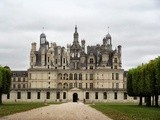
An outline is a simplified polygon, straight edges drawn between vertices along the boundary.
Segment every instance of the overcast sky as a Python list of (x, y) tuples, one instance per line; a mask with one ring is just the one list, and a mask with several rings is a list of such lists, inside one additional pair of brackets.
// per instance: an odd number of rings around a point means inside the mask
[(6, 65), (10, 66), (12, 70), (25, 70), (29, 68), (29, 56), (32, 42), (37, 42), (39, 48), (39, 37), (42, 32), (42, 27), (46, 27), (44, 31), (46, 35), (49, 42), (55, 42), (59, 45), (66, 47), (67, 44), (71, 44), (73, 40), (74, 26), (78, 25), (79, 40), (84, 39), (86, 40), (86, 45), (102, 44), (102, 40), (104, 36), (108, 33), (108, 26), (110, 27), (109, 32), (111, 34), (113, 43), (113, 50), (118, 45), (122, 45), (122, 58), (123, 62), (122, 65), (125, 70), (143, 63), (147, 62), (152, 59), (160, 55), (160, 4), (159, 0), (0, 0), (0, 65)]

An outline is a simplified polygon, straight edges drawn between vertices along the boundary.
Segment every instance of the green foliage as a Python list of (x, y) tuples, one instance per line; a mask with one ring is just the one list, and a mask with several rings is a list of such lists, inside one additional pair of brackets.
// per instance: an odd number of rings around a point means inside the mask
[(2, 104), (2, 94), (6, 94), (10, 92), (11, 80), (11, 72), (9, 68), (10, 67), (5, 66), (7, 67), (0, 67), (0, 104)]
[(160, 118), (160, 108), (150, 107), (139, 106), (132, 104), (126, 104), (122, 103), (120, 104), (104, 103), (98, 103), (94, 105), (92, 105), (90, 106), (100, 111), (106, 115), (114, 120), (159, 120)]
[(139, 96), (148, 97), (149, 100), (151, 96), (158, 95), (160, 94), (160, 57), (159, 57), (155, 59), (150, 61), (150, 62), (146, 64), (142, 64), (142, 65), (135, 68), (133, 68), (128, 71), (127, 80), (127, 87), (128, 95), (133, 96)]

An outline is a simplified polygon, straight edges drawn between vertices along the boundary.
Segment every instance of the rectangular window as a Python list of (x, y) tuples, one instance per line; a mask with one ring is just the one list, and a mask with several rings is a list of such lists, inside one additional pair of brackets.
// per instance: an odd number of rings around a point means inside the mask
[(37, 99), (40, 99), (41, 97), (40, 92), (37, 92)]
[(114, 88), (114, 83), (112, 83), (112, 88)]
[(74, 87), (77, 87), (77, 83), (78, 82), (74, 83)]
[(85, 98), (88, 99), (89, 99), (89, 92), (86, 92)]
[(16, 86), (17, 85), (13, 84), (13, 88), (16, 88)]
[(25, 88), (25, 86), (27, 85), (23, 84), (23, 88)]
[(116, 80), (119, 80), (119, 73), (116, 73)]
[(60, 92), (57, 92), (56, 97), (58, 99), (60, 99)]
[(69, 83), (69, 88), (73, 88), (73, 84), (71, 83)]
[(65, 66), (63, 66), (64, 71), (65, 70)]
[(95, 92), (95, 99), (98, 99), (98, 92)]
[(66, 92), (63, 92), (63, 99), (66, 99)]
[(7, 94), (7, 99), (10, 99), (10, 93)]
[(17, 92), (17, 99), (21, 99), (21, 92)]
[(93, 58), (90, 58), (90, 64), (93, 64)]
[(88, 75), (86, 73), (86, 81), (88, 79)]
[(93, 80), (93, 74), (90, 74), (90, 80)]
[(112, 80), (114, 80), (114, 73), (112, 73)]
[(119, 83), (116, 83), (116, 87), (118, 90), (119, 86)]
[(79, 83), (79, 88), (82, 88), (82, 83)]
[(31, 99), (31, 92), (27, 92), (27, 99)]
[(23, 82), (25, 82), (25, 77), (23, 77)]
[(57, 65), (57, 58), (55, 62)]
[(117, 92), (115, 92), (114, 95), (114, 99), (117, 99)]
[(88, 88), (88, 84), (86, 82), (86, 88)]
[(127, 98), (127, 93), (124, 93), (124, 100), (128, 99)]
[(19, 76), (18, 78), (18, 82), (21, 82), (21, 78)]
[(103, 92), (103, 99), (107, 99), (107, 92)]
[(117, 58), (114, 58), (114, 63), (117, 63)]
[(117, 66), (115, 64), (114, 69), (117, 69)]
[(90, 83), (90, 89), (93, 89), (93, 83)]
[(50, 92), (47, 92), (46, 95), (46, 99), (50, 99)]
[(14, 76), (13, 81), (14, 82), (16, 82), (16, 78)]

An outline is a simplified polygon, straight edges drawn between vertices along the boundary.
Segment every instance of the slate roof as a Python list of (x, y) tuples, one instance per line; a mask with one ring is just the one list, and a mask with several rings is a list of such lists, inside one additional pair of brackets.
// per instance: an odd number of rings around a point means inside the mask
[(28, 72), (26, 71), (12, 71), (12, 77), (27, 77), (28, 76)]

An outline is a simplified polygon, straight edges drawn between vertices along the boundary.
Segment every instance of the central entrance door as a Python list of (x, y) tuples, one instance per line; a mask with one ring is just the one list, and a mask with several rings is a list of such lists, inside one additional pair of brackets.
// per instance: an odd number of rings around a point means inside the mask
[(77, 93), (73, 93), (73, 102), (77, 102), (78, 98), (78, 94)]

